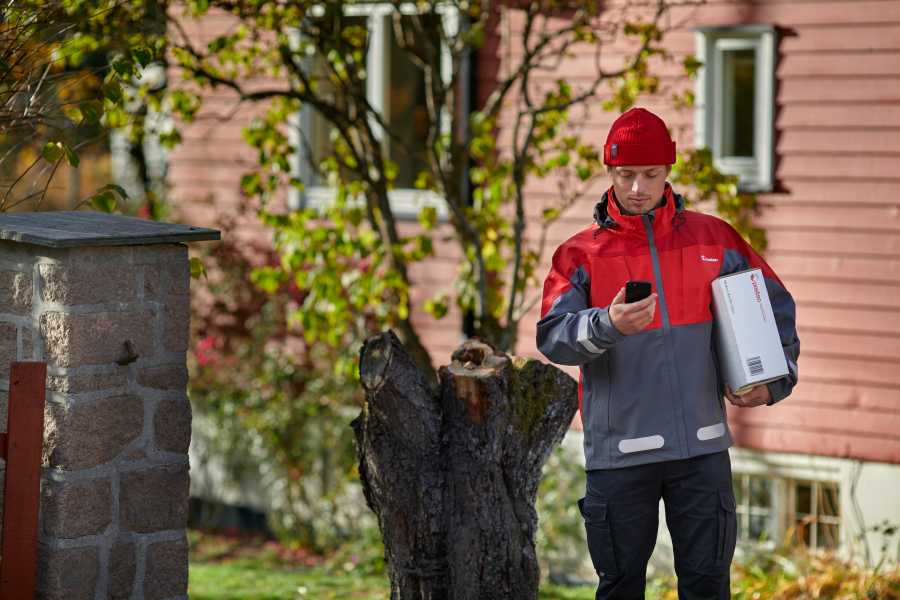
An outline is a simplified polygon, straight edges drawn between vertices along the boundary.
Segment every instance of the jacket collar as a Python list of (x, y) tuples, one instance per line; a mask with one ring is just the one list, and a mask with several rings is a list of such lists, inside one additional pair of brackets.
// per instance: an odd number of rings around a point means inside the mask
[[(627, 215), (622, 213), (615, 199), (614, 187), (610, 187), (595, 206), (594, 211), (594, 221), (603, 229), (619, 229), (626, 232), (644, 233), (643, 215)], [(656, 208), (648, 212), (647, 216), (653, 224), (654, 235), (661, 235), (671, 230), (674, 218), (684, 210), (684, 199), (674, 192), (671, 186), (667, 181), (664, 191), (662, 204)]]

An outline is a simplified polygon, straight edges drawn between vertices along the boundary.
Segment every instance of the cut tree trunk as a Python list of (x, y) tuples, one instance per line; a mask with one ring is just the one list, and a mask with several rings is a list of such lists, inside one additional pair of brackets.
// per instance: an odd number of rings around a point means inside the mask
[(577, 383), (557, 367), (535, 360), (508, 356), (477, 340), (465, 341), (453, 354), (451, 365), (439, 368), (439, 390), (431, 389), (392, 330), (366, 340), (360, 355), (360, 376), (367, 396), (363, 412), (353, 422), (362, 482), (367, 504), (377, 516), (385, 547), (393, 599), (464, 600), (511, 599), (522, 600), (537, 599), (540, 572), (535, 549), (537, 522), (535, 503), (542, 467), (569, 427), (577, 406)]

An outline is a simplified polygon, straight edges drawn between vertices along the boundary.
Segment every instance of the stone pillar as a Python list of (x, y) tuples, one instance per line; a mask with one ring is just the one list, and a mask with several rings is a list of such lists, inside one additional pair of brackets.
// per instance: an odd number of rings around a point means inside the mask
[[(37, 590), (39, 598), (67, 600), (113, 598), (149, 600), (187, 598), (187, 541), (185, 532), (189, 492), (188, 457), (192, 414), (186, 393), (190, 277), (186, 241), (219, 239), (219, 231), (81, 211), (0, 215), (0, 388), (8, 390), (10, 360), (42, 360), (48, 363)], [(5, 423), (7, 392), (0, 401), (0, 422)]]

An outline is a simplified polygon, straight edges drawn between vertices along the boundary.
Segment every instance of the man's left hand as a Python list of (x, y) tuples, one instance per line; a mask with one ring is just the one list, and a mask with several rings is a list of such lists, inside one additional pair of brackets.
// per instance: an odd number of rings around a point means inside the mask
[(731, 403), (737, 406), (746, 407), (753, 407), (767, 404), (772, 399), (767, 385), (763, 384), (754, 387), (743, 394), (736, 396), (726, 384), (725, 391), (726, 396)]

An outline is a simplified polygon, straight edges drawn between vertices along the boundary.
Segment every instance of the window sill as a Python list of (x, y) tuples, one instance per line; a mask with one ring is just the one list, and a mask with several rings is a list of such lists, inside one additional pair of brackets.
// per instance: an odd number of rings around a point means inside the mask
[[(447, 204), (441, 196), (433, 192), (414, 189), (397, 189), (389, 192), (389, 199), (394, 215), (398, 220), (411, 221), (417, 220), (419, 212), (426, 207), (432, 207), (436, 209), (438, 222), (447, 222), (449, 218)], [(288, 205), (291, 210), (299, 210), (305, 208), (311, 208), (320, 209), (333, 201), (335, 192), (329, 187), (312, 187), (302, 192), (294, 192), (290, 194)], [(358, 198), (354, 200), (362, 206), (362, 199)]]

